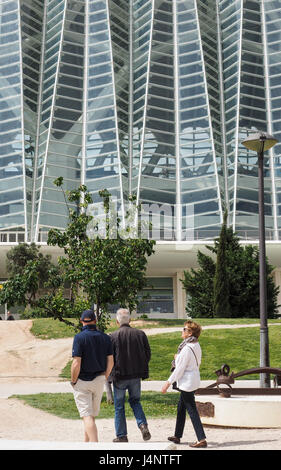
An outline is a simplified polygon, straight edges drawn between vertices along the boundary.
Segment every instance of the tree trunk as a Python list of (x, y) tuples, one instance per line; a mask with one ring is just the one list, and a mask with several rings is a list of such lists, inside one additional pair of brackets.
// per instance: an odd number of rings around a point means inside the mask
[(106, 380), (105, 385), (106, 393), (107, 403), (113, 404), (114, 400), (113, 399), (113, 395), (112, 390), (111, 383)]

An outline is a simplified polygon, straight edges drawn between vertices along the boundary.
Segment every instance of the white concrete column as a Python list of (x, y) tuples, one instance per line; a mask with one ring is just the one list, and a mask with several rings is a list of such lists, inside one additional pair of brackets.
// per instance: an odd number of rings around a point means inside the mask
[(186, 304), (186, 293), (183, 287), (183, 285), (181, 281), (184, 277), (183, 271), (178, 271), (176, 273), (174, 285), (175, 286), (174, 290), (175, 304), (175, 311), (177, 315), (177, 318), (186, 318), (186, 312), (185, 308)]

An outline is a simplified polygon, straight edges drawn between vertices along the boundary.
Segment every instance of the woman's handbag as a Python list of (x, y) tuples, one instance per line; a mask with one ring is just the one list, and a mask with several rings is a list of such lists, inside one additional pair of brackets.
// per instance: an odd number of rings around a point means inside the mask
[[(175, 390), (180, 391), (177, 387), (177, 382), (176, 381), (172, 383), (172, 388)], [(176, 367), (171, 368), (171, 372), (172, 372), (176, 369), (175, 368)]]
[[(177, 386), (177, 382), (173, 382), (172, 387), (174, 390), (181, 391)], [(194, 348), (190, 348), (194, 355), (196, 362), (198, 368), (198, 363), (196, 355), (193, 349)], [(172, 367), (171, 370), (172, 373), (175, 369), (175, 367)]]

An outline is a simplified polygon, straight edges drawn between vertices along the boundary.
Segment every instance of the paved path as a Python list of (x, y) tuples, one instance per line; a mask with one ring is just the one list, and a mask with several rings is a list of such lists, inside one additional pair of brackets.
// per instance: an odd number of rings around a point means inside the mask
[[(100, 445), (96, 446), (83, 444), (83, 425), (81, 420), (72, 420), (60, 418), (35, 408), (25, 405), (20, 401), (12, 399), (0, 399), (0, 449), (18, 449), (21, 445), (26, 449), (32, 448), (55, 449), (60, 445), (74, 449), (85, 448), (112, 449), (112, 441), (115, 436), (114, 429), (114, 419), (97, 419), (97, 423)], [(210, 426), (204, 426), (208, 442), (208, 450), (281, 450), (281, 434), (280, 429), (258, 429), (236, 428), (226, 428)], [(135, 450), (140, 448), (144, 452), (150, 453), (157, 449), (160, 450), (167, 449), (167, 437), (174, 434), (175, 417), (170, 419), (149, 419), (148, 424), (152, 436), (151, 440), (144, 444), (134, 419), (127, 420), (129, 445), (115, 447), (119, 450), (123, 449), (126, 456), (126, 449)], [(194, 432), (189, 420), (187, 420), (181, 445), (176, 446), (178, 451), (184, 451), (191, 450), (187, 444), (195, 440)]]
[[(57, 381), (49, 382), (37, 380), (38, 381), (30, 380), (29, 382), (17, 383), (0, 380), (0, 399), (8, 398), (14, 395), (26, 395), (42, 393), (72, 393), (72, 388), (69, 381)], [(160, 392), (165, 381), (154, 381), (144, 380), (142, 383), (142, 391), (151, 391)], [(255, 380), (237, 380), (233, 386), (240, 387), (259, 387), (259, 382)], [(201, 381), (201, 386), (202, 388), (206, 387), (215, 381)], [(173, 391), (171, 388), (169, 392)]]
[[(202, 330), (221, 329), (235, 329), (253, 327), (258, 327), (261, 325), (258, 323), (251, 323), (253, 324), (249, 324), (217, 325), (210, 325), (202, 326)], [(163, 328), (157, 328), (145, 329), (143, 330), (147, 335), (151, 335), (176, 332), (180, 332), (182, 331), (182, 327), (167, 327)], [(281, 325), (280, 321), (279, 323), (269, 323), (269, 327), (272, 325), (277, 325), (281, 326)]]

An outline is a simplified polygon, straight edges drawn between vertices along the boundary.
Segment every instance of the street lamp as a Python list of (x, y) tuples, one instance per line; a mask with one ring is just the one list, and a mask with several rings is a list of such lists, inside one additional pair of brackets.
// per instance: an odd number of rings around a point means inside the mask
[[(258, 171), (259, 193), (259, 283), (260, 305), (260, 367), (269, 367), (269, 344), (268, 337), (267, 314), (267, 294), (266, 271), (265, 233), (264, 202), (264, 173), (263, 175), (264, 152), (273, 147), (278, 141), (277, 139), (270, 135), (265, 133), (257, 133), (250, 136), (241, 143), (249, 150), (257, 151), (258, 157)], [(263, 388), (270, 387), (270, 376), (267, 372), (260, 374), (260, 387)]]

